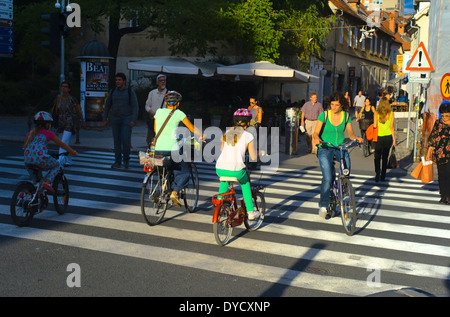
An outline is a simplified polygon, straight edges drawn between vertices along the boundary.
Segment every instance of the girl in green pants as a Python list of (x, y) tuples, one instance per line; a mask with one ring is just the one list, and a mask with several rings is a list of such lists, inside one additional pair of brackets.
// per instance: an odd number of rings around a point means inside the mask
[[(259, 217), (260, 213), (254, 209), (250, 185), (248, 177), (245, 168), (244, 157), (247, 150), (251, 159), (256, 161), (256, 147), (254, 143), (254, 136), (250, 133), (245, 131), (249, 125), (252, 115), (247, 109), (241, 108), (236, 111), (233, 116), (234, 122), (234, 127), (229, 129), (223, 136), (221, 153), (216, 163), (216, 172), (219, 177), (236, 177), (241, 185), (249, 220), (253, 220)], [(228, 182), (220, 182), (219, 194), (224, 193), (228, 191)]]

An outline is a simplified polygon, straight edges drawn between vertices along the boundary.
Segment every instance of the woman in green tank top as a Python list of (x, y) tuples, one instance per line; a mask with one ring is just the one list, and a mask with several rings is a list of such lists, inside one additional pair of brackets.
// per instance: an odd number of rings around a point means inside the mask
[[(378, 128), (378, 139), (375, 148), (374, 162), (375, 166), (375, 174), (376, 172), (375, 180), (376, 182), (380, 181), (385, 181), (386, 172), (388, 160), (389, 151), (392, 146), (396, 146), (395, 138), (394, 123), (394, 116), (389, 102), (386, 98), (382, 98), (380, 102), (374, 117), (374, 128)], [(379, 167), (381, 162), (381, 168)]]
[[(314, 143), (317, 144), (322, 140), (338, 146), (344, 142), (346, 130), (350, 139), (357, 139), (359, 143), (363, 142), (362, 138), (356, 136), (353, 131), (351, 123), (351, 119), (348, 114), (348, 105), (342, 93), (336, 92), (330, 96), (330, 108), (325, 118), (325, 111), (319, 115), (313, 136)], [(320, 145), (318, 151), (318, 158), (322, 174), (322, 179), (319, 204), (319, 216), (325, 218), (327, 214), (327, 209), (330, 203), (330, 190), (335, 174), (333, 159), (334, 156), (339, 162), (340, 158), (340, 151), (325, 145)], [(343, 153), (346, 166), (350, 171), (351, 165), (350, 158), (346, 149)]]

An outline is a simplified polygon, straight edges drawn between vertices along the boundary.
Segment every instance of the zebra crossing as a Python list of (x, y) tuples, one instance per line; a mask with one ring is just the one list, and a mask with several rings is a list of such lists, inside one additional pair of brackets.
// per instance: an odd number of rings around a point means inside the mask
[[(9, 218), (9, 203), (15, 184), (26, 175), (22, 157), (0, 157), (0, 236), (33, 240), (187, 267), (207, 272), (247, 278), (285, 287), (322, 292), (329, 295), (337, 294), (361, 296), (405, 288), (417, 288), (436, 295), (448, 296), (450, 279), (450, 208), (439, 204), (438, 186), (434, 183), (425, 185), (410, 177), (392, 177), (387, 184), (375, 183), (372, 176), (354, 172), (352, 179), (357, 199), (358, 220), (356, 234), (350, 238), (344, 234), (340, 218), (324, 220), (317, 215), (321, 176), (320, 169), (301, 168), (297, 169), (281, 168), (275, 173), (262, 173), (256, 170), (252, 175), (252, 182), (265, 186), (266, 212), (265, 222), (257, 232), (247, 233), (244, 226), (234, 228), (232, 240), (223, 248), (217, 246), (212, 231), (212, 213), (211, 196), (217, 193), (218, 181), (213, 164), (198, 163), (200, 182), (200, 198), (198, 211), (186, 214), (183, 207), (169, 209), (162, 224), (149, 228), (140, 214), (140, 198), (141, 184), (144, 174), (136, 158), (131, 159), (130, 169), (112, 170), (113, 153), (97, 151), (82, 151), (74, 160), (75, 165), (65, 170), (70, 186), (70, 199), (68, 212), (61, 216), (50, 210), (37, 215), (29, 228), (17, 228)], [(88, 234), (99, 229), (107, 229), (113, 232), (146, 236), (145, 242), (116, 238)], [(35, 220), (65, 225), (43, 229), (33, 226)], [(86, 227), (86, 233), (76, 233), (64, 229), (71, 225)], [(253, 295), (281, 295), (272, 290), (265, 290)], [(183, 249), (186, 243), (195, 247)], [(244, 260), (235, 254), (245, 254)], [(170, 247), (163, 242), (171, 240)]]

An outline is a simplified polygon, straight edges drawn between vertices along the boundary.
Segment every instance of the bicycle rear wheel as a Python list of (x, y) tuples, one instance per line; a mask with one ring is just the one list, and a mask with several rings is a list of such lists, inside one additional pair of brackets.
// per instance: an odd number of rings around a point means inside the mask
[(264, 194), (258, 191), (253, 196), (253, 198), (254, 210), (258, 210), (260, 212), (260, 216), (256, 219), (252, 220), (250, 220), (246, 217), (244, 221), (245, 227), (250, 231), (254, 231), (258, 229), (261, 225), (263, 223), (265, 212), (265, 199)]
[(232, 206), (229, 202), (225, 201), (220, 207), (218, 213), (217, 222), (213, 224), (213, 230), (216, 241), (219, 246), (224, 246), (229, 240), (231, 236), (232, 230), (231, 223), (229, 217), (232, 211)]
[(168, 206), (168, 202), (166, 197), (164, 195), (164, 191), (162, 187), (163, 178), (159, 176), (157, 170), (153, 170), (145, 183), (143, 184), (141, 194), (141, 211), (144, 218), (147, 223), (151, 226), (159, 224), (163, 219)]
[(58, 174), (55, 178), (53, 183), (53, 187), (55, 191), (53, 198), (55, 209), (59, 214), (64, 214), (68, 207), (69, 199), (69, 185), (66, 177), (62, 174)]
[(199, 180), (198, 171), (196, 166), (193, 162), (189, 164), (190, 168), (190, 177), (188, 183), (184, 189), (183, 188), (184, 194), (184, 203), (185, 207), (188, 212), (194, 212), (196, 209), (198, 204), (199, 196)]
[(356, 226), (356, 222), (357, 218), (355, 196), (354, 191), (351, 183), (348, 178), (342, 178), (342, 194), (340, 204), (340, 209), (342, 222), (345, 230), (346, 234), (350, 236), (354, 233)]
[(16, 225), (20, 227), (29, 225), (33, 217), (37, 210), (38, 206), (30, 206), (30, 203), (36, 190), (33, 184), (26, 182), (20, 182), (17, 186), (13, 194), (12, 199), (10, 205), (10, 213), (13, 221)]

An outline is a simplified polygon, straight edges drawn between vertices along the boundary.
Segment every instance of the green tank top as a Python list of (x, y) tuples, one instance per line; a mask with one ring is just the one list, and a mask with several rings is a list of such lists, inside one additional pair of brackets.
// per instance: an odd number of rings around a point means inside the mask
[(377, 117), (378, 119), (378, 136), (386, 136), (391, 135), (390, 124), (391, 126), (392, 115), (392, 111), (389, 115), (389, 119), (384, 123), (381, 123), (379, 120), (379, 116)]
[[(322, 112), (317, 119), (323, 123), (323, 130), (320, 136), (323, 141), (329, 142), (334, 144), (339, 145), (343, 143), (345, 138), (345, 128), (347, 123), (351, 122), (351, 117), (345, 114), (347, 113), (341, 110), (341, 122), (336, 126), (331, 123), (330, 118), (330, 109), (327, 113), (327, 117), (325, 120), (325, 112)], [(319, 146), (322, 147), (322, 145)]]

